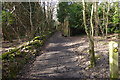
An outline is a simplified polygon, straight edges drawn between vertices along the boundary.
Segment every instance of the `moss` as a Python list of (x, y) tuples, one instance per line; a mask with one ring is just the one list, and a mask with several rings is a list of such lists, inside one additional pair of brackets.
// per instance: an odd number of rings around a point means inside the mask
[(15, 55), (17, 59), (18, 56), (19, 57), (23, 57), (27, 54), (24, 50), (23, 52), (18, 51), (18, 53), (17, 51)]
[(17, 53), (16, 51), (16, 56), (22, 55), (21, 54), (21, 52), (19, 50)]
[(46, 36), (44, 33), (43, 35), (34, 37), (33, 41), (38, 40), (43, 40), (47, 37)]
[(18, 51), (19, 49), (20, 48), (15, 48), (17, 49), (14, 49), (9, 52), (3, 53), (2, 55), (2, 59), (8, 58), (9, 55)]
[(29, 50), (33, 48), (31, 46), (27, 46), (26, 45), (25, 50)]
[(11, 52), (7, 52), (2, 54), (2, 59), (3, 59), (7, 58), (10, 53), (11, 55)]
[(38, 47), (43, 45), (43, 41), (41, 40), (36, 40), (32, 42), (29, 44), (29, 46), (34, 45), (32, 46)]
[(38, 40), (42, 39), (41, 38), (40, 36), (36, 36), (33, 40), (33, 41)]
[(10, 55), (9, 53), (8, 58), (14, 58), (15, 56), (15, 54), (13, 53), (11, 54)]

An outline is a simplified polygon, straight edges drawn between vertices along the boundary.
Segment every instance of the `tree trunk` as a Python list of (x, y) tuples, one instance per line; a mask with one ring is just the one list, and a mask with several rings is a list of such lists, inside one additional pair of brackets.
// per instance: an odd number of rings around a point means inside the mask
[(34, 32), (34, 28), (32, 20), (32, 13), (31, 2), (29, 2), (30, 12), (30, 17), (29, 15), (30, 19), (31, 31), (30, 39), (31, 38), (33, 38)]
[(99, 35), (99, 31), (98, 22), (98, 9), (97, 11), (98, 7), (98, 3), (96, 2), (94, 2), (94, 6), (95, 18), (95, 36), (98, 36)]
[(93, 18), (93, 12), (94, 6), (92, 4), (91, 16), (90, 22), (91, 24), (91, 33), (93, 37), (94, 35), (94, 29), (92, 20)]
[(85, 29), (85, 31), (89, 40), (89, 51), (90, 59), (91, 67), (93, 67), (97, 64), (96, 63), (94, 52), (94, 42), (93, 38), (88, 30), (88, 28), (86, 24), (86, 17), (85, 12), (86, 14), (85, 10), (86, 12), (85, 2), (86, 1), (82, 0), (83, 6), (83, 17)]
[[(105, 27), (105, 7), (103, 5), (103, 24), (102, 22), (103, 25), (101, 26)], [(104, 34), (104, 30), (103, 28), (103, 32)]]
[(46, 18), (46, 11), (45, 7), (46, 3), (44, 2), (43, 1), (43, 6), (44, 14), (44, 18)]
[(69, 24), (68, 17), (66, 17), (64, 21), (64, 35), (65, 37), (69, 36)]
[(95, 67), (96, 63), (95, 55), (94, 50), (94, 40), (92, 36), (90, 34), (89, 39), (89, 51), (90, 59), (91, 67)]
[(105, 24), (106, 30), (106, 39), (108, 34), (107, 32), (109, 31), (107, 31), (108, 25), (108, 20), (109, 22), (108, 17), (109, 12), (110, 8), (109, 10), (110, 7), (109, 4), (109, 0), (107, 6), (109, 7), (107, 7), (106, 20), (106, 26)]
[(103, 38), (104, 36), (104, 30), (102, 26), (100, 24), (100, 28)]
[[(101, 21), (98, 13), (98, 24), (100, 28), (99, 28), (101, 32), (102, 36), (103, 38), (104, 36), (104, 29), (102, 23), (103, 25), (102, 20)], [(103, 15), (104, 15), (104, 14), (103, 13)]]

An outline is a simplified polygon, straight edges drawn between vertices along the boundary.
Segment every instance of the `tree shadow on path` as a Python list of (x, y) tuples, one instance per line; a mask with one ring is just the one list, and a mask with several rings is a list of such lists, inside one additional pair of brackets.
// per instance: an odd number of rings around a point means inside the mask
[[(102, 59), (98, 60), (99, 64), (94, 68), (89, 69), (90, 61), (89, 61), (90, 59), (88, 53), (85, 53), (85, 51), (89, 49), (88, 48), (86, 45), (86, 41), (88, 41), (84, 38), (73, 39), (72, 37), (62, 37), (60, 33), (56, 33), (56, 34), (52, 36), (46, 45), (43, 51), (43, 54), (37, 57), (36, 58), (36, 59), (30, 68), (28, 72), (25, 73), (24, 77), (31, 78), (40, 79), (42, 77), (60, 78), (104, 78), (108, 77), (108, 69), (105, 68), (107, 67), (101, 66), (106, 64), (101, 64)], [(82, 48), (83, 46), (83, 49), (78, 49), (78, 47)], [(105, 72), (106, 70), (107, 72), (107, 73)], [(79, 41), (81, 40), (82, 42)], [(81, 51), (78, 51), (79, 50)]]

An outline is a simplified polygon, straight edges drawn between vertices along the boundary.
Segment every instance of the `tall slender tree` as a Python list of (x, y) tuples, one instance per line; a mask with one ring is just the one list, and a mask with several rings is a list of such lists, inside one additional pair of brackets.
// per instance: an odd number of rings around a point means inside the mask
[(93, 4), (92, 4), (91, 17), (90, 21), (91, 25), (91, 32), (92, 36), (94, 36), (94, 32), (93, 21), (93, 12), (94, 8)]
[(88, 29), (88, 26), (86, 24), (86, 16), (85, 12), (86, 14), (86, 9), (85, 0), (82, 0), (83, 6), (83, 17), (84, 25), (87, 36), (89, 40), (89, 53), (90, 57), (91, 67), (95, 67), (96, 63), (94, 51), (94, 42), (93, 38)]
[(109, 19), (108, 19), (110, 7), (110, 3), (109, 0), (108, 0), (107, 4), (107, 8), (106, 17), (106, 25), (105, 23), (106, 31), (106, 39), (107, 37), (108, 33), (108, 29), (107, 31), (108, 27)]
[(95, 35), (98, 36), (99, 35), (99, 31), (98, 22), (98, 2), (94, 2), (94, 10), (95, 16), (94, 14), (95, 20), (94, 18), (95, 22)]

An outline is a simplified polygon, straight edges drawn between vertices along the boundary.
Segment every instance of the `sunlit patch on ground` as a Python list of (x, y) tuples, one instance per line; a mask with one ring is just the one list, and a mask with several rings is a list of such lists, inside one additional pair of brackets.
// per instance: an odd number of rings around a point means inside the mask
[(62, 37), (60, 33), (56, 33), (56, 34), (52, 36), (45, 46), (45, 47), (42, 51), (42, 55), (36, 57), (35, 61), (31, 64), (29, 64), (29, 66), (23, 68), (23, 70), (21, 70), (22, 75), (18, 75), (18, 77), (31, 78), (37, 78), (35, 79), (42, 77), (58, 77), (73, 78), (71, 77), (80, 78), (108, 78), (109, 76), (109, 71), (108, 54), (108, 40), (106, 40), (102, 38), (98, 37), (100, 39), (95, 38), (95, 52), (97, 64), (95, 68), (90, 68), (90, 58), (88, 52), (88, 41), (86, 36), (68, 37)]

